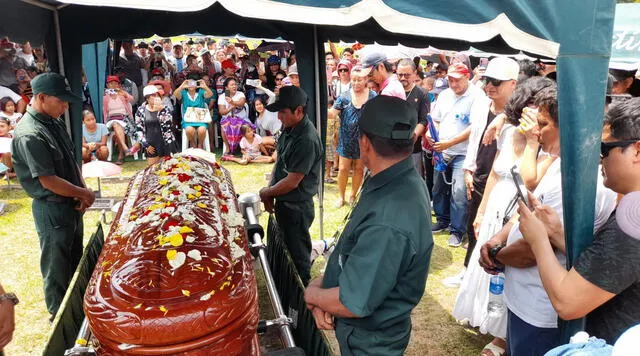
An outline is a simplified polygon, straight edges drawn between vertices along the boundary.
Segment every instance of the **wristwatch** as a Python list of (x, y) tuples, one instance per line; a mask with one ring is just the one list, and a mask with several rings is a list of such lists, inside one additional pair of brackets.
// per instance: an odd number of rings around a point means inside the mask
[(489, 255), (490, 257), (496, 264), (501, 265), (501, 261), (500, 263), (496, 258), (497, 255), (501, 249), (505, 247), (505, 244), (501, 244), (493, 247), (489, 250)]
[(8, 300), (12, 302), (15, 306), (16, 305), (19, 303), (19, 299), (17, 297), (15, 293), (5, 293), (7, 294), (0, 295), (0, 302), (3, 302), (4, 300)]

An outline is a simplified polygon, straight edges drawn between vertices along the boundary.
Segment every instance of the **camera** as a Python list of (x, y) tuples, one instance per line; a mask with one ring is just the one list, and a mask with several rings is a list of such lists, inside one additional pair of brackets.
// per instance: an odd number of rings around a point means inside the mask
[(105, 94), (109, 95), (113, 95), (117, 94), (117, 90), (115, 89), (105, 89)]

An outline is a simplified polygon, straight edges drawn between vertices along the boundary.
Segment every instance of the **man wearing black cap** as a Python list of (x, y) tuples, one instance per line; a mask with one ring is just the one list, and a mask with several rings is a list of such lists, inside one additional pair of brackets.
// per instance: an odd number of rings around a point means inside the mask
[(310, 267), (311, 241), (309, 230), (314, 218), (314, 210), (313, 197), (318, 191), (318, 182), (321, 175), (322, 145), (318, 133), (306, 114), (307, 94), (297, 86), (284, 86), (280, 91), (275, 102), (265, 107), (269, 111), (278, 113), (278, 118), (282, 123), (284, 128), (277, 142), (277, 159), (269, 186), (260, 190), (260, 197), (264, 204), (267, 211), (274, 212), (284, 241), (292, 257), (302, 281), (306, 285), (310, 279)]
[(379, 95), (364, 106), (359, 124), (360, 132), (359, 143), (361, 158), (372, 175), (363, 184), (360, 199), (356, 204), (334, 250), (329, 259), (324, 276), (312, 281), (305, 292), (305, 302), (312, 311), (319, 329), (335, 329), (342, 355), (402, 355), (408, 344), (411, 330), (411, 311), (423, 296), (433, 244), (430, 218), (425, 213), (430, 207), (426, 185), (414, 168), (411, 157), (414, 131), (418, 121), (416, 110), (403, 99)]
[(68, 102), (82, 102), (81, 98), (72, 93), (68, 83), (64, 77), (56, 73), (45, 73), (38, 76), (31, 81), (34, 96), (31, 105), (15, 129), (12, 147), (14, 168), (22, 187), (33, 200), (32, 208), (36, 230), (39, 236), (41, 251), (40, 267), (44, 280), (45, 301), (50, 315), (55, 316), (83, 252), (82, 242), (83, 234), (83, 226), (82, 215), (87, 208), (92, 205), (95, 198), (94, 192), (86, 188), (75, 156), (72, 142), (60, 117), (68, 107)]

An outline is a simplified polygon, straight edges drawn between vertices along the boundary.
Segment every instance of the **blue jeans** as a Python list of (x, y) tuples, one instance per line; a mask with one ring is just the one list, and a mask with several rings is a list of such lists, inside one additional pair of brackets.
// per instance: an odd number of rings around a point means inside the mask
[(451, 186), (445, 182), (445, 178), (441, 172), (434, 171), (433, 202), (434, 210), (438, 224), (450, 224), (451, 232), (457, 233), (461, 236), (465, 234), (468, 216), (468, 203), (464, 178), (463, 163), (465, 159), (465, 155), (457, 155), (450, 158), (447, 162), (447, 169), (445, 173), (448, 182), (452, 182)]
[(508, 311), (507, 340), (507, 354), (513, 356), (542, 356), (548, 351), (556, 347), (560, 344), (560, 328), (542, 328), (536, 327), (525, 322), (510, 311)]

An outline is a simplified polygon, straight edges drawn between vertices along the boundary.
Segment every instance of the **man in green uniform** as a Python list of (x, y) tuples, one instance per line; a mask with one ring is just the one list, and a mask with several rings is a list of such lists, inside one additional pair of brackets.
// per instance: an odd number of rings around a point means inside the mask
[(411, 330), (411, 311), (423, 296), (433, 244), (431, 230), (429, 196), (423, 180), (413, 167), (411, 154), (415, 137), (413, 133), (418, 120), (416, 111), (405, 100), (388, 96), (378, 96), (365, 104), (359, 124), (360, 132), (359, 144), (362, 159), (371, 174), (363, 184), (360, 198), (353, 210), (350, 217), (328, 262), (324, 276), (311, 282), (305, 292), (307, 307), (312, 311), (319, 329), (335, 329), (342, 355), (402, 355), (408, 344)]
[(314, 210), (313, 197), (318, 191), (318, 182), (321, 174), (322, 146), (318, 133), (306, 114), (307, 95), (303, 90), (295, 86), (282, 87), (276, 101), (265, 108), (272, 112), (278, 112), (278, 118), (284, 126), (282, 133), (277, 142), (277, 159), (272, 175), (270, 185), (260, 190), (260, 197), (267, 211), (275, 213), (277, 222), (284, 241), (290, 253), (302, 281), (306, 285), (310, 279), (310, 267), (311, 241), (309, 230), (314, 218)]
[(12, 141), (13, 163), (20, 183), (29, 196), (33, 198), (32, 209), (36, 229), (39, 236), (41, 252), (40, 268), (44, 279), (44, 291), (47, 308), (53, 319), (59, 307), (83, 252), (82, 240), (83, 236), (83, 228), (82, 215), (87, 208), (92, 205), (95, 198), (93, 191), (85, 187), (76, 158), (71, 140), (60, 117), (68, 107), (68, 101), (81, 102), (81, 98), (72, 93), (68, 83), (64, 77), (56, 73), (45, 73), (34, 78), (31, 82), (34, 97), (31, 105), (17, 126)]

